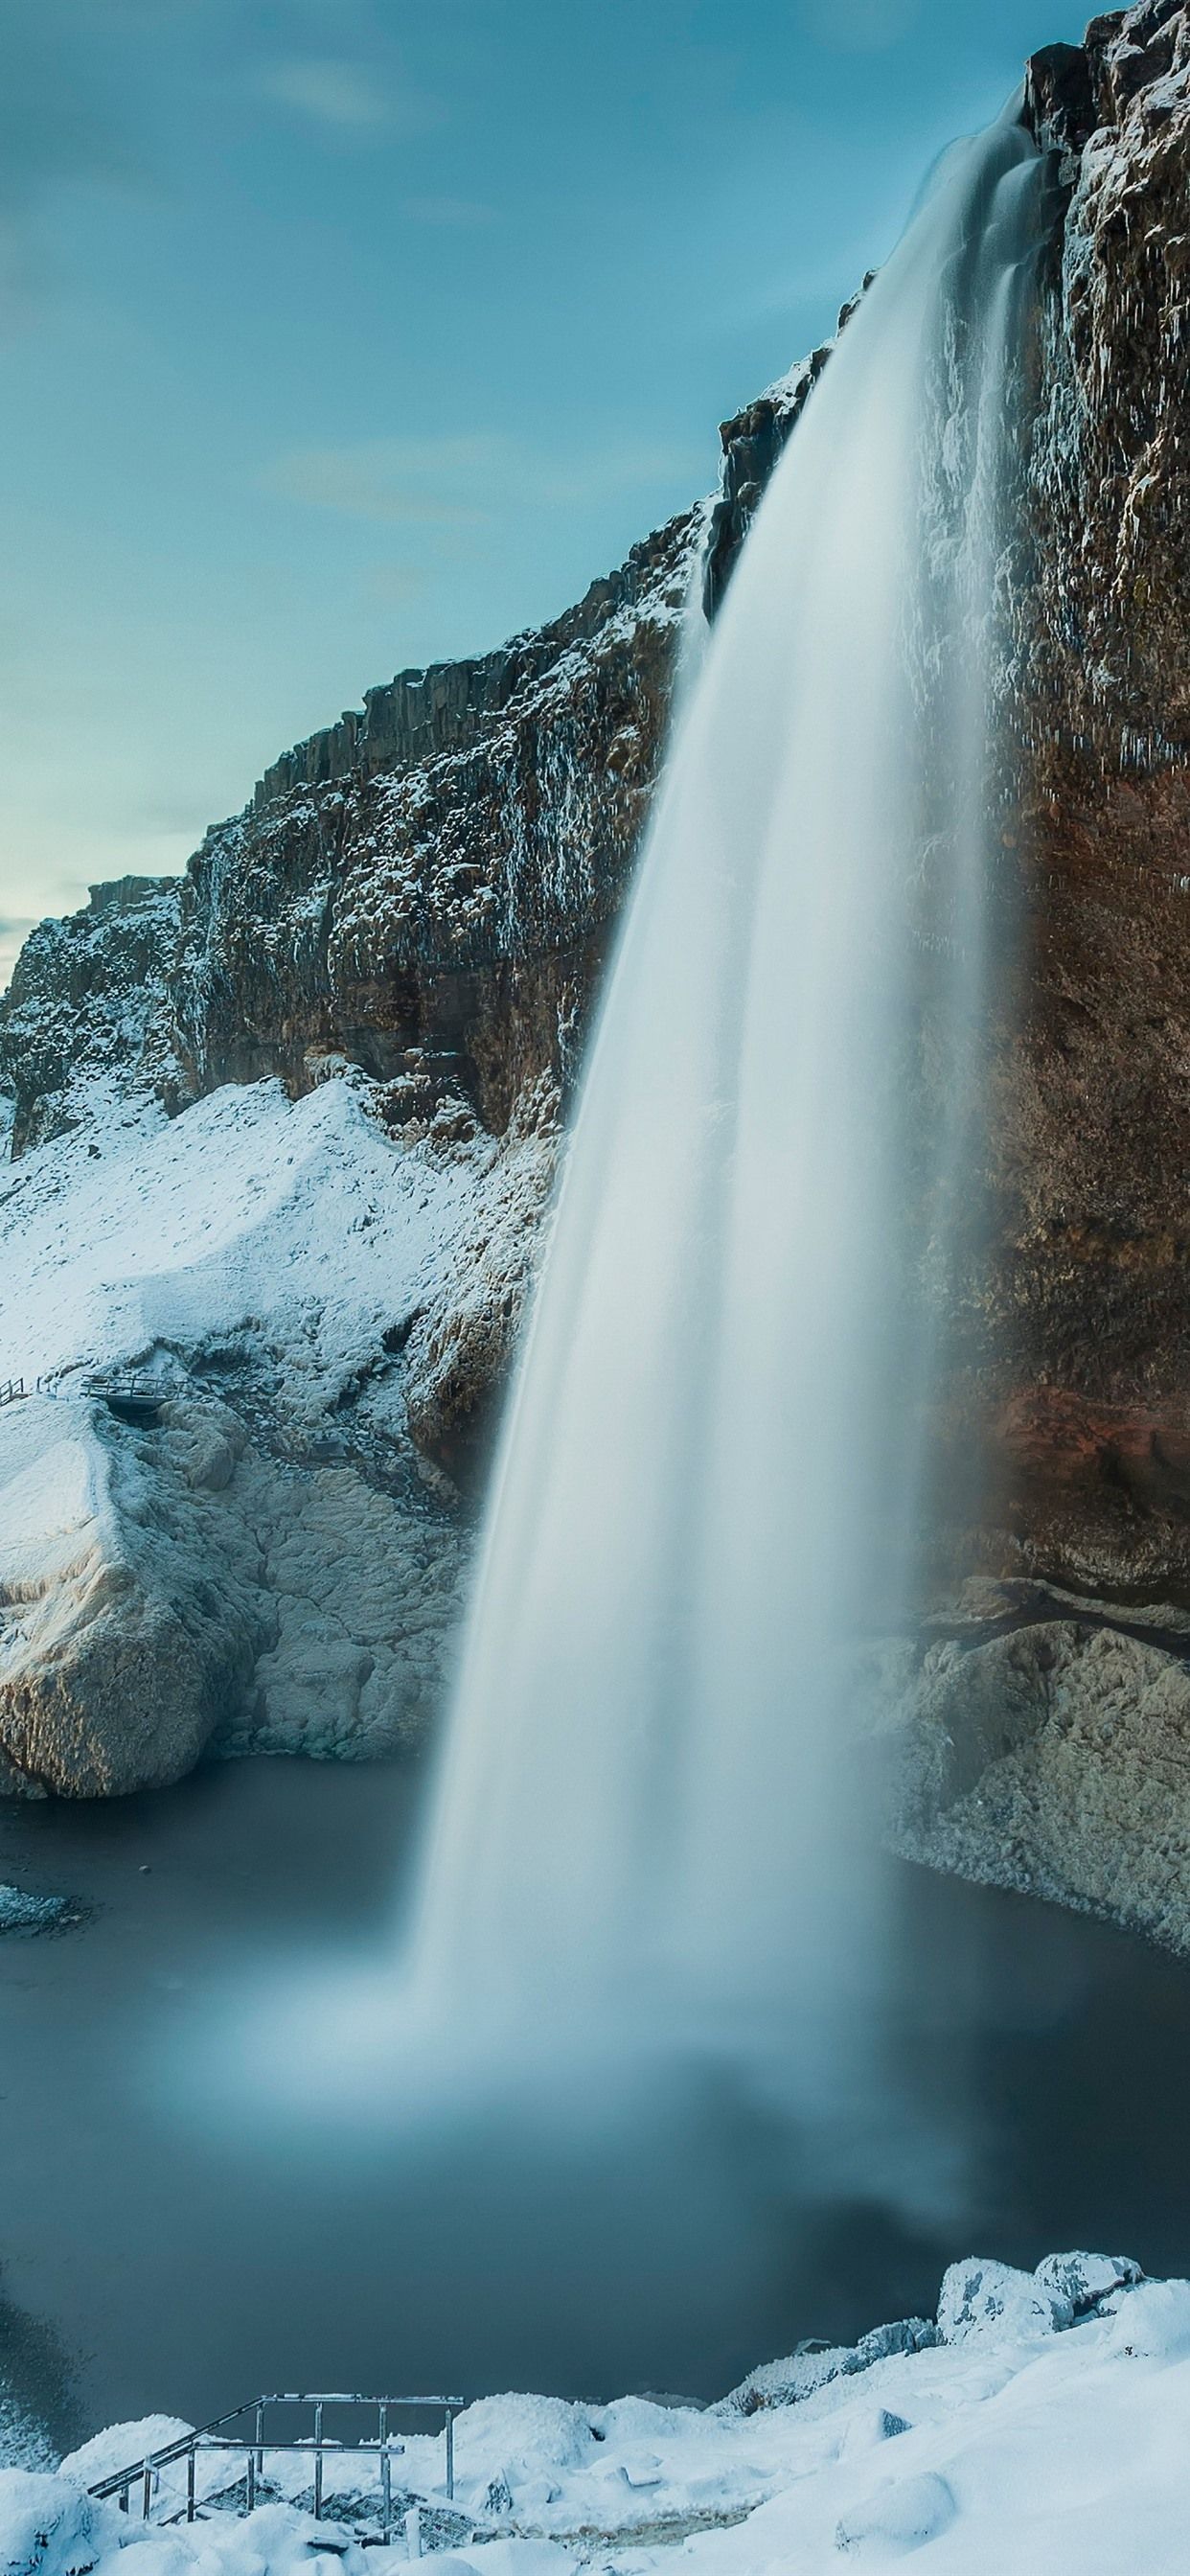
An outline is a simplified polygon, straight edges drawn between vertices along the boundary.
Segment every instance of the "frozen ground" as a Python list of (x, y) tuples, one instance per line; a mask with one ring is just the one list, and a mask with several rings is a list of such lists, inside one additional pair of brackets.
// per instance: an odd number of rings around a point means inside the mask
[[(442, 2514), (442, 2444), (428, 2436), (408, 2442), (393, 2467), (405, 2490), (427, 2500), (421, 2531), (440, 2567), (534, 2576), (571, 2564), (640, 2576), (681, 2564), (696, 2576), (823, 2576), (834, 2566), (888, 2567), (913, 2554), (936, 2576), (1181, 2576), (1190, 2525), (1190, 2281), (1144, 2282), (1128, 2261), (1078, 2255), (1048, 2258), (1032, 2276), (981, 2260), (955, 2265), (944, 2280), (937, 2324), (879, 2331), (851, 2351), (809, 2351), (763, 2369), (719, 2405), (704, 2411), (637, 2398), (588, 2407), (540, 2397), (491, 2397), (467, 2409), (456, 2423), (456, 2517)], [(76, 2576), (121, 2565), (136, 2576), (274, 2576), (307, 2565), (363, 2576), (350, 2509), (341, 2523), (314, 2523), (302, 2506), (299, 2463), (269, 2454), (266, 2468), (280, 2495), (243, 2520), (209, 2506), (205, 2520), (164, 2530), (91, 2503), (83, 2488), (185, 2429), (159, 2417), (101, 2434), (50, 2476), (15, 2467), (0, 2474), (0, 2565), (8, 2576)], [(372, 2576), (409, 2557), (406, 2537), (369, 2555)], [(177, 2470), (163, 2472), (155, 2514), (175, 2512)], [(202, 2464), (199, 2497), (211, 2492), (210, 2462)]]
[(389, 1132), (375, 1113), (376, 1087), (345, 1072), (292, 1103), (277, 1081), (224, 1087), (170, 1121), (156, 1105), (90, 1086), (87, 1119), (70, 1133), (23, 1156), (0, 1189), (0, 1341), (4, 1374), (35, 1379), (115, 1363), (163, 1361), (172, 1353), (231, 1379), (253, 1361), (291, 1429), (322, 1430), (329, 1414), (365, 1400), (399, 1434), (402, 1410), (384, 1399), (386, 1331), (393, 1337), (421, 1317), (500, 1160), (499, 1148), (461, 1115)]

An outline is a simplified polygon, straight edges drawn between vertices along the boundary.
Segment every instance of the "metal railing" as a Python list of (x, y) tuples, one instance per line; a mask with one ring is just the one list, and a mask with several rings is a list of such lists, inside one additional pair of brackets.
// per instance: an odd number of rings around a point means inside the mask
[(166, 1390), (154, 1380), (130, 1369), (113, 1368), (88, 1375), (83, 1380), (83, 1390), (89, 1396), (110, 1400), (158, 1405), (163, 1401)]
[(39, 1394), (54, 1394), (56, 1382), (54, 1377), (40, 1376), (31, 1384), (22, 1375), (0, 1383), (0, 1407)]
[[(156, 1409), (165, 1399), (167, 1391), (161, 1384), (132, 1370), (118, 1368), (87, 1375), (82, 1380), (83, 1392), (94, 1399), (113, 1401)], [(0, 1407), (39, 1395), (54, 1397), (61, 1392), (63, 1378), (68, 1380), (74, 1372), (60, 1369), (28, 1380), (22, 1375), (0, 1382)]]
[[(251, 2400), (93, 2484), (87, 2491), (98, 2500), (116, 2499), (121, 2510), (129, 2514), (136, 2492), (143, 2521), (194, 2523), (208, 2507), (226, 2511), (233, 2489), (242, 2485), (243, 2500), (235, 2510), (251, 2513), (266, 2486), (265, 2453), (313, 2460), (313, 2515), (321, 2519), (326, 2488), (325, 2461), (329, 2454), (337, 2464), (358, 2455), (376, 2463), (380, 2530), (377, 2537), (389, 2544), (394, 2528), (392, 2461), (403, 2453), (403, 2443), (394, 2448), (389, 2417), (426, 2410), (443, 2415), (444, 2489), (448, 2503), (454, 2498), (454, 2424), (466, 2401), (446, 2396), (369, 2397), (339, 2392), (278, 2393)], [(324, 2419), (326, 2408), (364, 2409), (375, 2416), (376, 2431), (349, 2443), (325, 2435)], [(312, 2430), (293, 2439), (279, 2438), (267, 2425), (269, 2409), (306, 2409)], [(209, 2458), (216, 2467), (221, 2455), (243, 2461), (243, 2475), (200, 2487), (199, 2462)], [(162, 2512), (161, 2471), (185, 2462), (185, 2498)]]

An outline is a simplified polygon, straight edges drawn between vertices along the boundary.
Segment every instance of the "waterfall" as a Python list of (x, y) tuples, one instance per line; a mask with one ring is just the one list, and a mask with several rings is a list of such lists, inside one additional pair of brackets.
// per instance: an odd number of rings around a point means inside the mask
[(880, 1874), (862, 1807), (870, 1764), (856, 1716), (859, 1650), (910, 1620), (928, 1473), (921, 1430), (946, 1358), (947, 1317), (978, 1230), (985, 1028), (1010, 929), (998, 877), (1006, 607), (1019, 535), (1014, 503), (1048, 165), (1012, 110), (980, 139), (954, 148), (833, 352), (770, 482), (674, 737), (581, 1093), (550, 1245), (493, 1481), (479, 1576), (437, 1788), (411, 1956), (420, 1991), (498, 2018), (615, 2007), (739, 2014), (766, 1988), (838, 1996), (848, 1950), (880, 1940)]

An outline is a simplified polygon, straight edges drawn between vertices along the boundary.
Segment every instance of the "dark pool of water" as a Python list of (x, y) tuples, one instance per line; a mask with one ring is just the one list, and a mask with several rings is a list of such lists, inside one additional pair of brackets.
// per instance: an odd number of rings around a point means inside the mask
[[(863, 2175), (828, 2177), (801, 2164), (780, 2118), (713, 2081), (640, 2101), (630, 2117), (538, 2137), (482, 2103), (429, 2131), (349, 2118), (352, 2077), (313, 2010), (302, 2024), (303, 1962), (350, 1971), (384, 1958), (419, 1790), (403, 1769), (252, 1762), (213, 1768), (173, 1792), (95, 1806), (0, 1807), (0, 1880), (67, 1892), (92, 1910), (83, 1927), (47, 1939), (0, 1939), (0, 2363), (65, 2443), (101, 2423), (161, 2408), (200, 2421), (268, 2387), (543, 2389), (595, 2397), (634, 2387), (711, 2397), (806, 2333), (849, 2338), (887, 2316), (931, 2310), (944, 2264), (973, 2250), (1032, 2264), (1047, 2249), (1082, 2244), (1135, 2253), (1154, 2272), (1190, 2269), (1185, 2143), (1190, 2102), (1190, 1970), (1104, 1925), (906, 1869), (897, 1875), (898, 1974), (886, 2048), (899, 2108), (888, 2113), (890, 2184), (883, 2188), (878, 2134)], [(315, 2125), (253, 2110), (203, 2116), (203, 2079), (229, 1995), (251, 2015), (288, 1976), (290, 2051)], [(915, 2170), (906, 2189), (906, 2110)]]

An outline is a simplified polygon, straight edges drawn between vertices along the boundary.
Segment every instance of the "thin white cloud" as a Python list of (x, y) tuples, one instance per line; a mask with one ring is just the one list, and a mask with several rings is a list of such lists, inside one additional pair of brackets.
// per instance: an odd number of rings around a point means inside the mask
[(487, 515), (483, 500), (499, 458), (499, 444), (479, 437), (430, 441), (385, 439), (295, 450), (277, 459), (264, 475), (265, 487), (285, 499), (381, 522), (474, 524)]
[(707, 475), (708, 457), (702, 450), (638, 441), (607, 441), (596, 448), (546, 456), (506, 434), (478, 433), (440, 440), (384, 439), (294, 450), (274, 460), (262, 478), (265, 488), (283, 499), (384, 523), (436, 525), (442, 530), (474, 528), (519, 507), (580, 508), (623, 493), (646, 492), (668, 484), (696, 492)]
[(125, 126), (123, 103), (105, 73), (104, 53), (95, 49), (93, 26), (83, 0), (57, 0), (57, 7), (30, 5), (30, 0), (0, 0), (0, 292), (0, 328), (29, 323), (58, 283), (51, 231), (43, 232), (42, 217), (61, 185), (143, 185), (145, 174), (139, 151)]
[(266, 94), (278, 103), (328, 127), (341, 130), (374, 128), (392, 122), (394, 104), (365, 67), (346, 59), (308, 57), (278, 62), (267, 70), (261, 84)]
[(818, 43), (831, 50), (850, 53), (876, 52), (890, 49), (911, 33), (921, 14), (921, 0), (799, 0), (799, 15), (806, 30)]
[(692, 498), (706, 480), (710, 450), (699, 446), (681, 447), (669, 444), (630, 440), (609, 442), (595, 449), (547, 463), (538, 459), (530, 486), (533, 497), (554, 506), (568, 508), (672, 482), (687, 483)]
[(368, 606), (385, 608), (397, 604), (425, 590), (428, 576), (424, 567), (390, 563), (371, 565), (362, 584), (362, 595)]
[(497, 220), (496, 210), (488, 204), (449, 195), (428, 195), (407, 197), (403, 202), (403, 210), (407, 217), (420, 224), (449, 229), (478, 229), (487, 227)]

